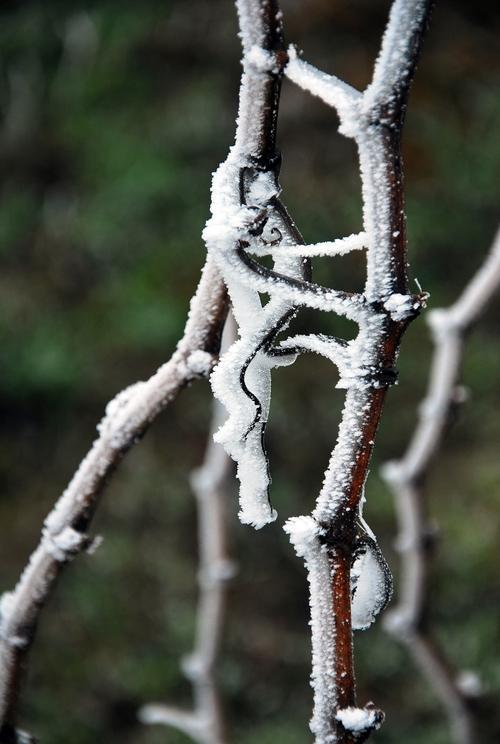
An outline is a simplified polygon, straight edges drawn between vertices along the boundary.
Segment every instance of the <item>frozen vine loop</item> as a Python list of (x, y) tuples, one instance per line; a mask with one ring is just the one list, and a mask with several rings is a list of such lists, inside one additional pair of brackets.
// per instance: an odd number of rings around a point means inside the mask
[[(208, 252), (220, 270), (229, 291), (240, 335), (211, 374), (214, 394), (225, 405), (229, 416), (215, 437), (236, 462), (240, 488), (240, 519), (258, 528), (277, 518), (268, 498), (269, 478), (264, 436), (269, 410), (272, 367), (293, 362), (305, 350), (326, 356), (339, 370), (338, 387), (346, 390), (343, 418), (313, 515), (289, 520), (285, 526), (298, 554), (304, 558), (309, 576), (312, 621), (314, 712), (311, 727), (318, 743), (363, 741), (380, 725), (383, 715), (372, 706), (357, 708), (352, 655), (352, 628), (367, 628), (391, 595), (389, 570), (361, 513), (368, 464), (387, 388), (396, 381), (395, 364), (403, 332), (425, 303), (426, 293), (410, 294), (406, 272), (406, 239), (400, 142), (407, 97), (430, 10), (431, 0), (395, 0), (371, 83), (363, 93), (302, 61), (293, 46), (285, 53), (279, 8), (274, 0), (237, 0), (243, 51), (243, 70), (235, 144), (213, 177), (211, 214), (203, 233)], [(358, 148), (363, 200), (363, 232), (321, 244), (306, 245), (280, 200), (278, 177), (280, 159), (276, 146), (276, 126), (282, 74), (337, 110), (340, 133), (354, 140)], [(338, 255), (361, 249), (366, 250), (367, 274), (363, 293), (350, 293), (318, 285), (311, 278), (310, 258)], [(277, 340), (301, 306), (339, 314), (356, 322), (360, 331), (352, 342), (313, 333)], [(267, 268), (258, 258), (270, 255), (274, 268)]]

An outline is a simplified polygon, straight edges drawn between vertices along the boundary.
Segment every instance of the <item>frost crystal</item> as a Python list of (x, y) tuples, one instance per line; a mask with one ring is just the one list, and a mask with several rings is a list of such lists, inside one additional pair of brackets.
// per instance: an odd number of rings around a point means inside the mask
[(266, 50), (256, 45), (253, 45), (246, 57), (249, 64), (253, 66), (260, 72), (268, 72), (276, 74), (279, 71), (276, 62), (275, 56)]
[(345, 729), (353, 733), (361, 733), (368, 730), (379, 727), (378, 719), (379, 715), (377, 711), (368, 709), (362, 709), (354, 707), (348, 707), (337, 711), (336, 719), (341, 722)]
[(304, 559), (307, 571), (310, 590), (310, 599), (312, 650), (312, 666), (311, 683), (314, 690), (314, 709), (310, 727), (316, 738), (317, 744), (332, 744), (337, 740), (331, 727), (330, 714), (336, 704), (335, 647), (335, 622), (331, 594), (331, 571), (326, 550), (319, 540), (321, 531), (313, 517), (302, 516), (286, 520), (284, 527), (298, 555)]
[(79, 532), (68, 526), (63, 529), (59, 534), (53, 534), (46, 529), (43, 531), (43, 544), (48, 553), (56, 560), (62, 562), (68, 560), (71, 554), (81, 549), (83, 545), (87, 542), (87, 537), (84, 533)]
[(198, 349), (190, 354), (186, 362), (186, 364), (192, 373), (198, 375), (208, 375), (212, 367), (213, 359), (211, 354), (200, 349)]
[(392, 579), (386, 563), (380, 551), (372, 540), (366, 542), (362, 551), (354, 561), (351, 572), (352, 609), (351, 607), (352, 624), (353, 630), (363, 630), (369, 627), (374, 621), (376, 617), (386, 605), (392, 594)]
[(405, 295), (398, 293), (393, 293), (384, 303), (384, 307), (390, 314), (394, 321), (401, 321), (411, 317), (415, 310), (419, 308), (419, 303), (415, 303), (415, 302), (411, 295)]

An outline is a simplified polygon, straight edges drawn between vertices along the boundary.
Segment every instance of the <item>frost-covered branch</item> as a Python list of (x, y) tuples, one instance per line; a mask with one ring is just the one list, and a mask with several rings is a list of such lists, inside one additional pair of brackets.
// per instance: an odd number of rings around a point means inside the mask
[[(367, 311), (358, 318), (359, 334), (348, 346), (340, 383), (347, 391), (338, 437), (312, 518), (316, 526), (316, 559), (307, 558), (312, 608), (325, 606), (320, 597), (329, 590), (332, 596), (333, 620), (325, 609), (321, 625), (332, 624), (333, 642), (328, 650), (334, 671), (334, 685), (324, 677), (325, 660), (314, 670), (321, 639), (315, 638), (313, 622), (313, 679), (315, 706), (312, 727), (318, 744), (363, 741), (380, 725), (383, 715), (371, 706), (357, 707), (353, 659), (352, 629), (368, 627), (390, 597), (391, 581), (387, 566), (361, 513), (369, 462), (387, 388), (395, 381), (394, 367), (403, 331), (425, 302), (425, 294), (409, 295), (406, 271), (406, 240), (402, 165), (400, 142), (407, 98), (432, 2), (424, 0), (396, 0), (393, 4), (371, 84), (361, 93), (301, 61), (292, 49), (285, 73), (292, 80), (336, 109), (340, 120), (339, 132), (354, 140), (358, 148), (362, 186), (364, 229), (366, 234), (367, 276), (364, 294)], [(321, 581), (321, 557), (326, 549), (330, 566), (330, 575)], [(296, 522), (291, 519), (287, 528), (297, 545)]]
[[(203, 233), (209, 255), (213, 256), (227, 284), (240, 337), (226, 353), (211, 378), (214, 394), (228, 410), (230, 416), (215, 436), (237, 463), (237, 474), (240, 481), (240, 519), (259, 528), (276, 517), (268, 496), (269, 477), (263, 439), (269, 408), (271, 367), (292, 361), (293, 354), (271, 354), (276, 335), (287, 327), (304, 292), (319, 304), (326, 298), (335, 306), (356, 304), (347, 293), (334, 293), (309, 281), (308, 266), (301, 256), (275, 258), (272, 271), (250, 257), (262, 247), (303, 244), (302, 238), (279, 198), (278, 176), (280, 156), (276, 148), (276, 128), (283, 67), (287, 60), (283, 42), (281, 15), (275, 0), (238, 0), (237, 6), (243, 49), (243, 68), (235, 144), (214, 175), (212, 187), (211, 217)], [(270, 293), (270, 300), (264, 307), (258, 292)]]
[(123, 391), (108, 404), (105, 416), (98, 427), (99, 435), (45, 522), (40, 543), (31, 557), (14, 590), (3, 594), (0, 603), (0, 740), (16, 741), (17, 708), (24, 663), (33, 641), (40, 612), (52, 593), (56, 580), (64, 567), (79, 553), (85, 550), (91, 551), (97, 544), (88, 534), (90, 523), (106, 483), (129, 449), (139, 440), (156, 417), (192, 379), (209, 375), (218, 354), (221, 334), (227, 311), (226, 291), (214, 262), (208, 259), (191, 305), (184, 333), (173, 356), (149, 380), (135, 384)]
[[(425, 302), (426, 294), (410, 295), (406, 273), (406, 242), (400, 140), (406, 100), (431, 4), (430, 0), (395, 0), (371, 84), (363, 94), (300, 60), (292, 46), (285, 55), (278, 4), (270, 0), (237, 0), (243, 49), (243, 70), (235, 144), (213, 177), (211, 215), (204, 232), (205, 241), (226, 282), (233, 305), (240, 338), (222, 358), (211, 377), (215, 395), (226, 407), (230, 416), (215, 437), (237, 462), (240, 484), (240, 519), (258, 528), (277, 517), (268, 499), (269, 476), (263, 438), (269, 410), (271, 369), (278, 364), (292, 363), (297, 354), (307, 350), (327, 356), (339, 369), (339, 387), (347, 390), (342, 423), (313, 515), (290, 520), (285, 528), (308, 569), (311, 599), (315, 705), (312, 726), (317, 744), (362, 741), (380, 724), (383, 715), (371, 706), (357, 709), (352, 648), (352, 627), (366, 628), (389, 599), (391, 584), (389, 570), (361, 513), (367, 470), (386, 391), (396, 378), (394, 366), (403, 332)], [(323, 244), (306, 246), (279, 200), (278, 172), (280, 159), (274, 144), (282, 73), (338, 110), (341, 133), (355, 140), (359, 153), (364, 209), (364, 233)], [(308, 259), (317, 255), (341, 254), (366, 247), (367, 279), (363, 294), (340, 292), (313, 283)], [(353, 342), (312, 333), (277, 341), (302, 305), (333, 312), (356, 321), (360, 330)], [(275, 263), (271, 270), (256, 260), (269, 254)], [(259, 295), (263, 293), (270, 297), (265, 305)]]
[(428, 589), (429, 550), (432, 534), (426, 511), (425, 480), (434, 459), (443, 441), (452, 412), (464, 399), (463, 389), (459, 383), (466, 334), (477, 319), (500, 286), (500, 230), (483, 264), (453, 305), (446, 309), (435, 310), (427, 316), (434, 340), (434, 351), (426, 396), (420, 407), (420, 417), (405, 454), (400, 460), (387, 463), (381, 472), (393, 491), (399, 524), (398, 548), (401, 554), (402, 571), (398, 606), (387, 615), (386, 626), (389, 631), (407, 644), (417, 664), (423, 671), (447, 711), (455, 744), (472, 744), (477, 741), (467, 697), (432, 638), (426, 620)]
[[(146, 705), (139, 712), (140, 719), (146, 724), (162, 724), (176, 727), (201, 744), (225, 744), (227, 740), (216, 676), (216, 669), (224, 625), (224, 620), (227, 582), (234, 576), (236, 566), (229, 556), (227, 542), (227, 485), (230, 469), (230, 460), (221, 446), (213, 442), (213, 436), (222, 423), (224, 416), (222, 406), (215, 401), (212, 426), (203, 464), (192, 475), (191, 482), (198, 504), (198, 526), (199, 568), (198, 573), (199, 593), (195, 642), (193, 652), (183, 660), (183, 671), (192, 684), (194, 695), (194, 708), (190, 711), (181, 710), (160, 703)], [(223, 340), (223, 349), (235, 341), (235, 327), (232, 318), (227, 319)]]

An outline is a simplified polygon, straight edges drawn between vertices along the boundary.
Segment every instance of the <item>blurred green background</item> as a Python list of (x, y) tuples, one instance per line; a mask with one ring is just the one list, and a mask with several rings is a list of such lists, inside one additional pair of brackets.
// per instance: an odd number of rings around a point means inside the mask
[[(0, 588), (10, 588), (35, 544), (43, 518), (89, 446), (107, 400), (125, 385), (147, 377), (172, 354), (205, 253), (199, 236), (208, 212), (210, 175), (232, 143), (240, 66), (234, 11), (230, 0), (176, 0), (132, 2), (4, 1), (0, 13), (0, 182), (0, 349)], [(66, 572), (41, 622), (24, 697), (23, 725), (49, 744), (187, 742), (175, 730), (142, 727), (135, 719), (138, 705), (153, 699), (189, 705), (190, 688), (179, 672), (178, 659), (191, 647), (194, 619), (196, 556), (195, 510), (187, 474), (202, 458), (210, 409), (209, 387), (202, 381), (183, 393), (127, 458), (107, 490), (94, 527), (106, 540), (95, 556), (78, 559)], [(311, 705), (306, 577), (281, 528), (284, 518), (311, 510), (335, 435), (342, 398), (331, 366), (317, 358), (302, 358), (293, 367), (275, 372), (272, 417), (268, 432), (278, 522), (256, 534), (231, 515), (232, 547), (241, 569), (231, 589), (220, 678), (233, 741), (243, 744), (301, 744), (311, 739), (307, 728)], [(497, 3), (439, 0), (411, 97), (405, 137), (406, 176), (411, 272), (431, 294), (431, 308), (449, 303), (484, 257), (500, 215), (500, 13)], [(500, 742), (500, 714), (494, 702), (500, 692), (500, 510), (500, 346), (497, 299), (469, 340), (463, 377), (471, 393), (429, 481), (430, 509), (442, 532), (431, 577), (432, 623), (450, 659), (457, 667), (477, 670), (484, 684), (481, 742)], [(284, 198), (309, 243), (360, 230), (361, 209), (354, 146), (336, 133), (336, 118), (325, 106), (285, 84), (280, 125)], [(405, 652), (378, 625), (356, 638), (360, 701), (372, 699), (387, 712), (387, 722), (374, 739), (381, 744), (445, 744), (449, 738), (444, 714)], [(367, 84), (389, 3), (366, 0), (283, 0), (287, 37), (303, 47), (309, 60), (359, 86)], [(403, 452), (424, 390), (431, 348), (425, 323), (420, 320), (407, 332), (400, 360), (400, 385), (390, 393), (367, 489), (367, 514), (397, 575), (394, 514), (390, 496), (378, 475), (378, 464)], [(338, 288), (358, 288), (364, 279), (362, 256), (318, 261), (316, 277)], [(340, 329), (332, 318), (303, 313), (298, 323), (323, 330)]]

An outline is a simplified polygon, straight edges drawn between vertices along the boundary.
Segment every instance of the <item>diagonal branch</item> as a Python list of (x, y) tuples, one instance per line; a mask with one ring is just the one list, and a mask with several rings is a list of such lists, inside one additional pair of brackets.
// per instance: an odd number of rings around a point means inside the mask
[(476, 740), (471, 712), (466, 695), (460, 689), (448, 664), (435, 644), (427, 622), (428, 598), (428, 577), (432, 531), (427, 519), (425, 482), (433, 461), (443, 442), (453, 409), (464, 400), (459, 382), (466, 335), (500, 286), (500, 230), (485, 261), (454, 304), (448, 308), (433, 311), (428, 317), (434, 340), (434, 351), (426, 396), (420, 407), (420, 417), (405, 454), (400, 460), (387, 463), (381, 472), (393, 492), (399, 524), (398, 548), (401, 554), (402, 571), (399, 604), (386, 618), (387, 630), (407, 644), (416, 662), (434, 689), (449, 717), (453, 740), (457, 744), (473, 744)]
[(58, 577), (65, 566), (80, 552), (91, 549), (95, 545), (87, 533), (101, 495), (110, 477), (129, 449), (139, 441), (156, 417), (191, 380), (209, 375), (218, 354), (222, 329), (227, 313), (227, 295), (217, 270), (209, 258), (204, 268), (196, 293), (193, 297), (184, 333), (172, 358), (145, 382), (140, 382), (121, 392), (107, 407), (105, 416), (99, 426), (99, 435), (45, 522), (41, 541), (31, 557), (14, 590), (3, 595), (0, 606), (0, 741), (16, 740), (15, 730), (22, 675), (28, 652), (33, 642), (40, 613), (53, 591)]

